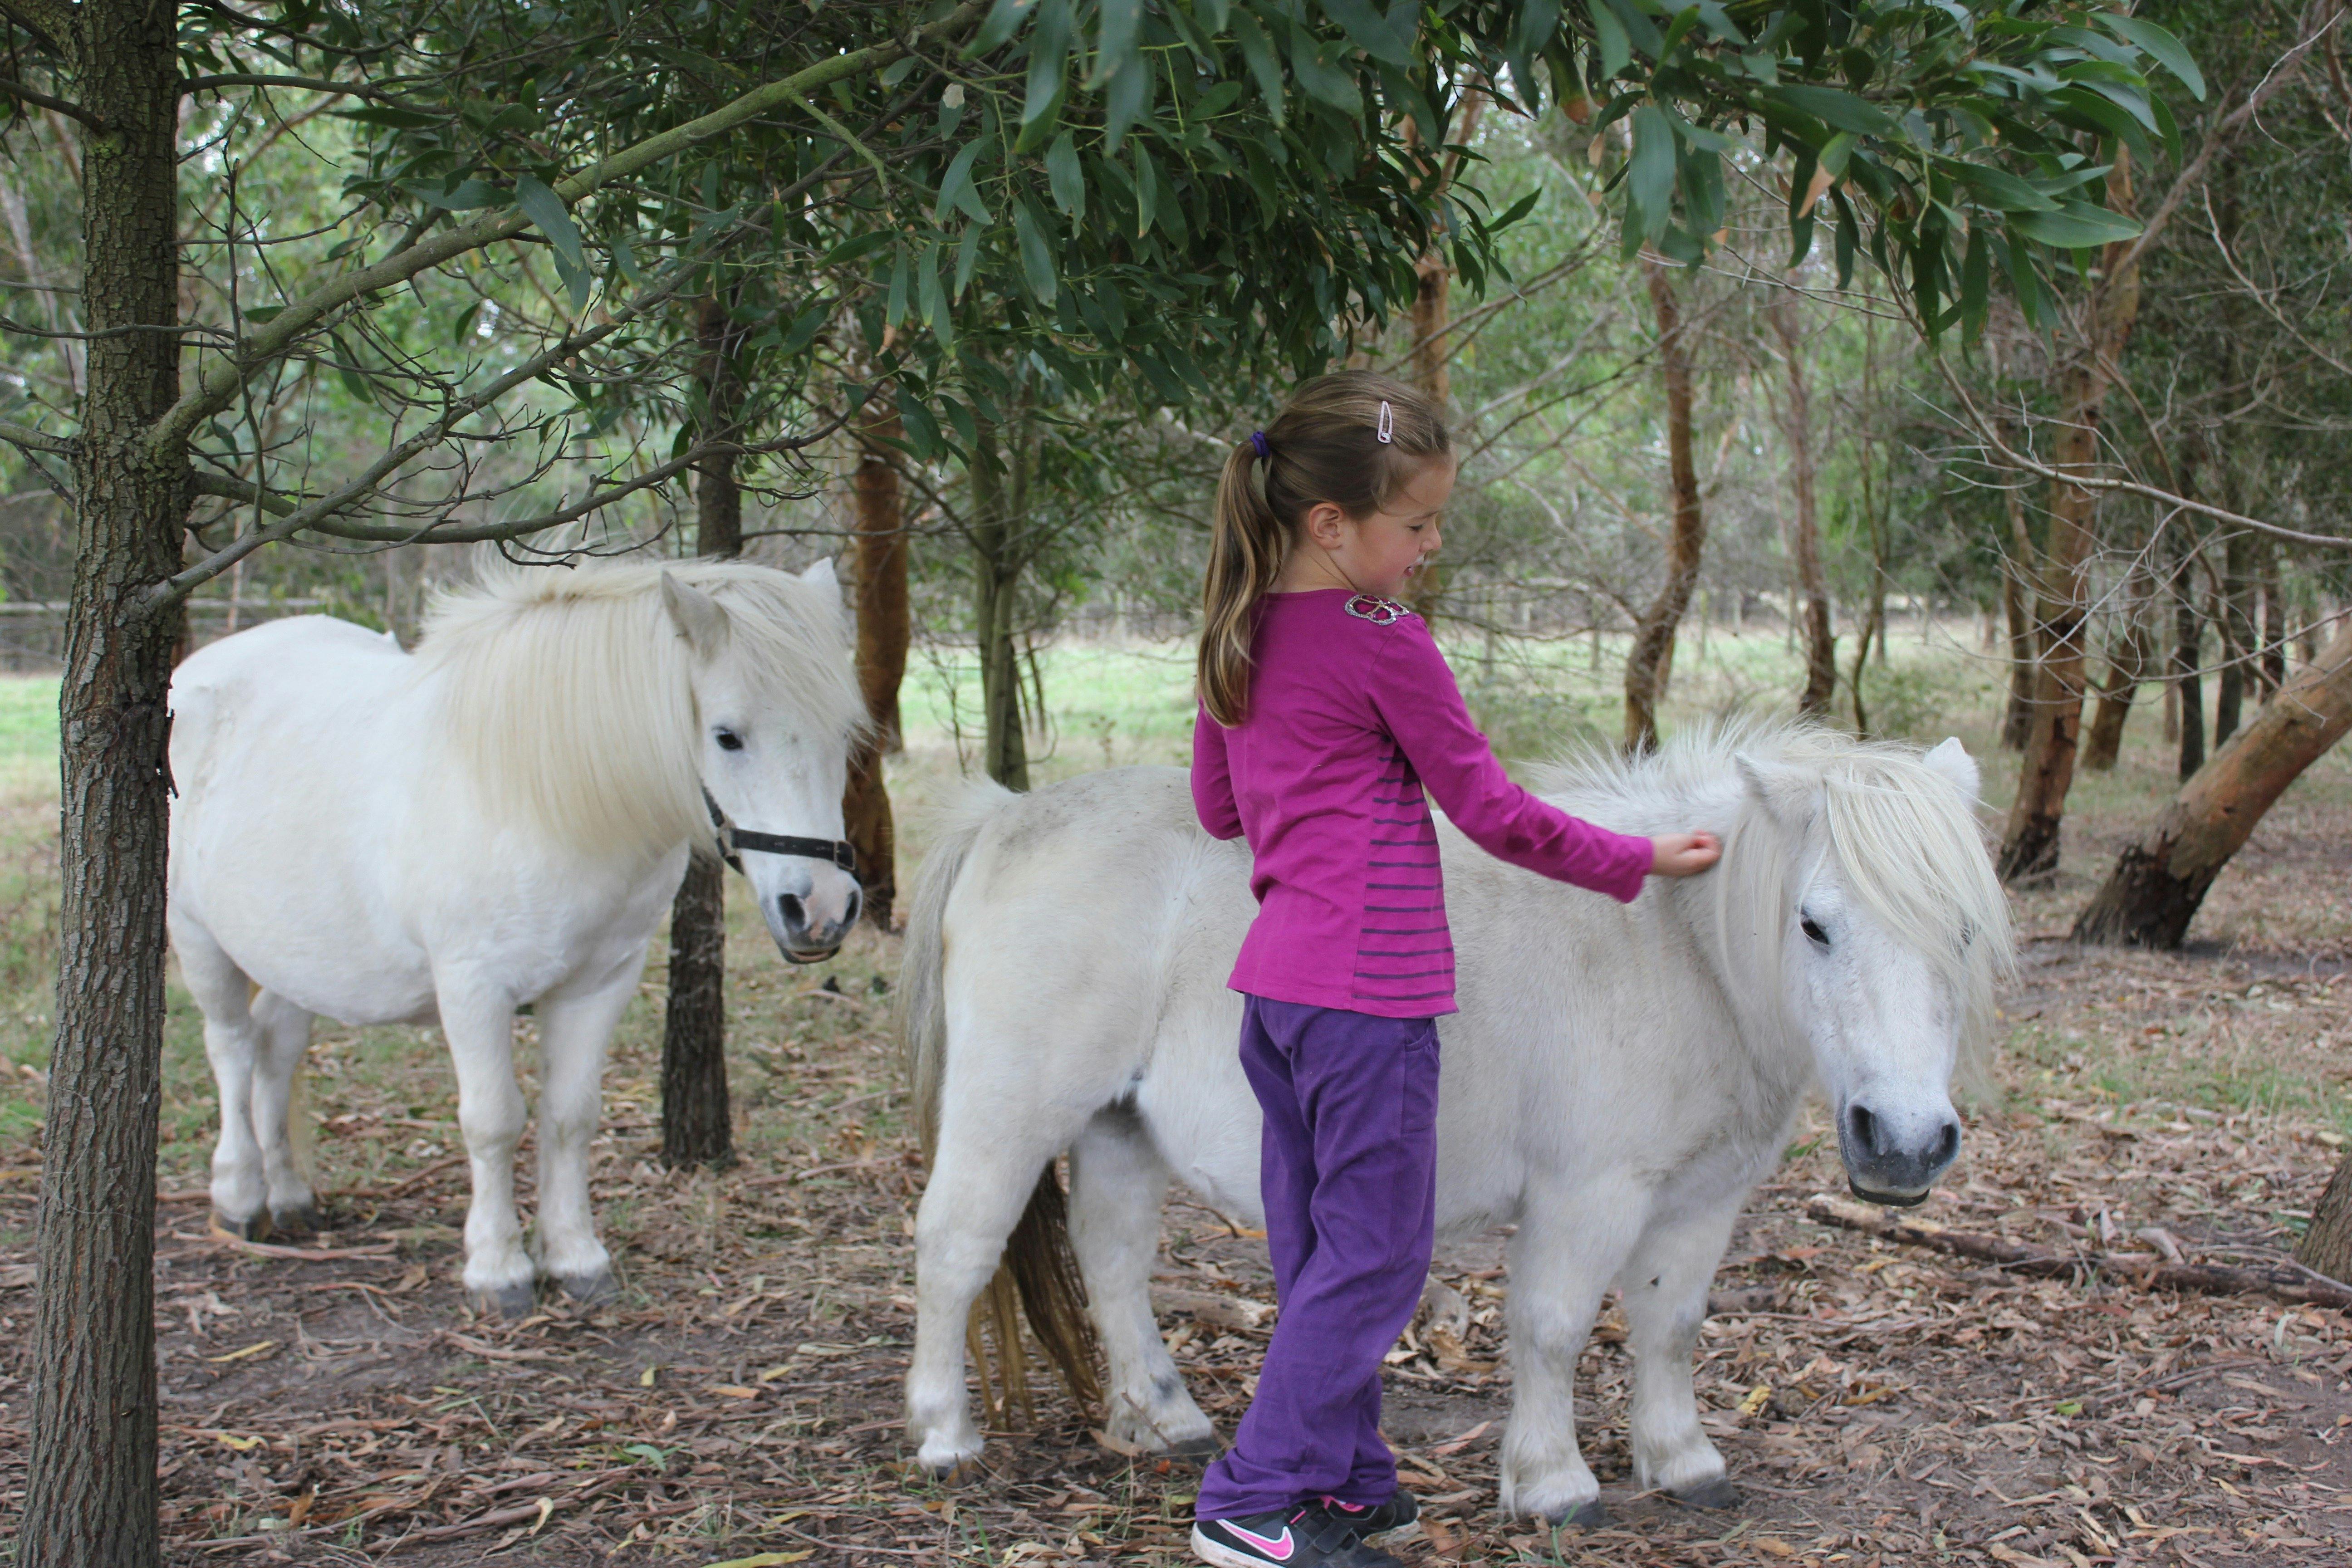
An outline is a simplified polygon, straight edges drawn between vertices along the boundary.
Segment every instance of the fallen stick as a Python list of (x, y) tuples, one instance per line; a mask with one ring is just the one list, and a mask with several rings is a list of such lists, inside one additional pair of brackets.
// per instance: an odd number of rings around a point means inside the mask
[(2073, 1278), (2083, 1267), (2097, 1268), (2146, 1288), (2166, 1288), (2215, 1294), (2264, 1294), (2294, 1302), (2352, 1310), (2352, 1287), (2298, 1267), (2252, 1268), (2163, 1261), (2153, 1254), (2134, 1256), (2095, 1251), (2068, 1255), (2048, 1253), (2001, 1239), (1952, 1230), (1936, 1223), (1819, 1194), (1807, 1205), (1808, 1218), (1889, 1240), (1988, 1262), (2016, 1272), (2041, 1277)]

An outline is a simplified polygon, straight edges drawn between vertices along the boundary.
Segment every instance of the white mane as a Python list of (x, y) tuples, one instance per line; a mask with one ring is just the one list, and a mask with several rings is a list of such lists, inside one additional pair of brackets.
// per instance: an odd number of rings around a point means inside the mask
[[(1990, 1051), (1996, 989), (2015, 965), (2009, 909), (1970, 800), (1916, 748), (1897, 742), (1866, 742), (1806, 723), (1732, 719), (1676, 735), (1660, 751), (1637, 757), (1595, 749), (1543, 770), (1543, 792), (1563, 805), (1629, 831), (1660, 832), (1724, 824), (1725, 859), (1712, 875), (1719, 966), (1743, 1000), (1779, 999), (1794, 892), (1814, 856), (1834, 854), (1844, 884), (1889, 937), (1930, 962), (1958, 1002), (1963, 1076), (1976, 1079)], [(1743, 925), (1761, 939), (1735, 964), (1722, 938)], [(1748, 773), (1763, 781), (1769, 800), (1748, 782)]]
[(690, 686), (691, 653), (664, 610), (659, 583), (664, 573), (710, 595), (729, 613), (731, 627), (723, 658), (740, 661), (753, 689), (819, 733), (850, 735), (864, 721), (864, 706), (848, 660), (845, 617), (835, 593), (779, 570), (739, 562), (686, 561), (659, 563), (597, 563), (570, 570), (488, 567), (477, 584), (436, 597), (416, 654), (423, 670), (446, 677), (450, 745), (491, 810), (572, 843), (656, 853), (708, 831), (698, 769), (701, 723)]

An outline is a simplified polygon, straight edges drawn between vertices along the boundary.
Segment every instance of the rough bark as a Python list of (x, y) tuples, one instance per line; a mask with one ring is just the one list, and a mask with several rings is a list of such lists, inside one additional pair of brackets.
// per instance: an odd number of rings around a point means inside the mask
[(2195, 544), (2179, 544), (2172, 566), (2171, 595), (2174, 607), (2174, 635), (2171, 662), (2174, 686), (2178, 695), (2179, 752), (2178, 776), (2184, 783), (2204, 764), (2206, 744), (2201, 676), (2202, 622), (2198, 609), (2195, 574)]
[[(2062, 478), (2053, 482), (2047, 540), (2040, 557), (2036, 617), (2040, 656), (2034, 675), (2033, 709), (2017, 791), (1997, 864), (2003, 880), (2015, 883), (2054, 873), (2059, 860), (2061, 823), (2075, 765), (2085, 683), (2084, 633), (2090, 600), (2088, 569), (2095, 540), (2096, 495)], [(2125, 258), (2138, 247), (2126, 241), (2106, 246), (2102, 274), (2085, 304), (2082, 343), (2062, 377), (2062, 406), (2053, 465), (2061, 474), (2087, 473), (2096, 466), (2105, 401), (2137, 313), (2137, 264)], [(2133, 210), (2128, 156), (2120, 150), (2106, 180), (2109, 206), (2126, 215)]]
[(2038, 640), (2032, 618), (2035, 552), (2026, 521), (2022, 490), (2012, 485), (2005, 493), (2011, 534), (2010, 548), (2003, 563), (2002, 592), (2010, 654), (2008, 697), (2002, 722), (2000, 742), (2004, 749), (2022, 752), (2032, 730), (2033, 684), (2038, 658)]
[(2253, 583), (2251, 537), (2242, 531), (2225, 540), (2222, 585), (2214, 617), (2222, 637), (2224, 663), (2219, 673), (2213, 742), (2217, 747), (2228, 742), (2241, 724), (2249, 674), (2253, 668), (2257, 638), (2252, 612)]
[(75, 12), (73, 94), (110, 128), (85, 143), (83, 309), (91, 339), (73, 477), (78, 497), (76, 562), (60, 692), (60, 932), (37, 1251), (39, 1289), (24, 1374), (29, 1386), (26, 1500), (15, 1533), (24, 1568), (146, 1567), (159, 1560), (152, 1249), (164, 987), (168, 679), (181, 615), (140, 608), (140, 595), (177, 570), (189, 496), (184, 451), (153, 449), (147, 437), (179, 394), (177, 339), (169, 332), (110, 330), (177, 321), (176, 58), (173, 7), (155, 0), (86, 0)]
[(981, 666), (983, 710), (983, 767), (988, 776), (1008, 788), (1022, 792), (1029, 788), (1019, 647), (1015, 626), (1015, 597), (1021, 564), (1016, 536), (1025, 507), (1023, 438), (1017, 425), (1008, 452), (993, 426), (983, 426), (972, 466), (972, 521), (970, 532), (974, 552), (976, 639)]
[(2288, 629), (2276, 541), (2265, 537), (2254, 543), (2259, 557), (2263, 605), (2261, 653), (2256, 667), (2264, 700), (2282, 688), (2285, 679)]
[(2126, 848), (2110, 876), (2075, 921), (2074, 936), (2079, 942), (2177, 949), (2212, 881), (2287, 785), (2352, 728), (2352, 624), (2345, 626), (2312, 665), (2305, 667), (2183, 786), (2140, 840)]
[[(725, 869), (717, 860), (698, 855), (691, 860), (672, 908), (662, 1071), (662, 1161), (669, 1168), (730, 1165), (734, 1159), (725, 1053)], [(714, 294), (698, 302), (695, 327), (702, 355), (698, 370), (709, 430), (720, 439), (732, 438), (743, 391), (733, 363), (741, 331), (731, 322), (725, 300)], [(698, 553), (709, 557), (734, 557), (741, 546), (741, 492), (735, 453), (720, 451), (697, 464), (694, 483)]]
[(2301, 1264), (2336, 1281), (2352, 1281), (2352, 1155), (2347, 1155), (2337, 1166), (2314, 1208), (2309, 1226), (2295, 1253)]
[(859, 456), (852, 484), (855, 533), (851, 564), (856, 609), (856, 666), (870, 728), (851, 754), (844, 809), (846, 835), (856, 854), (866, 918), (882, 930), (890, 929), (895, 900), (895, 818), (885, 779), (884, 759), (903, 750), (899, 695), (908, 659), (910, 634), (907, 545), (901, 479), (884, 439), (901, 437), (901, 423), (894, 405), (883, 403), (879, 413), (862, 426)]
[(1804, 604), (1806, 680), (1799, 700), (1799, 713), (1811, 719), (1827, 714), (1834, 693), (1837, 673), (1826, 579), (1820, 546), (1809, 391), (1804, 374), (1796, 289), (1782, 290), (1769, 313), (1783, 353), (1787, 397), (1781, 412), (1784, 437), (1789, 445), (1793, 510), (1791, 553)]
[(1672, 521), (1667, 547), (1665, 578), (1654, 601), (1637, 621), (1625, 668), (1625, 749), (1636, 752), (1654, 749), (1657, 743), (1656, 708), (1663, 698), (1670, 650), (1696, 580), (1704, 541), (1704, 521), (1692, 450), (1693, 393), (1690, 357), (1683, 322), (1667, 266), (1654, 258), (1644, 257), (1643, 265), (1658, 327), (1660, 361), (1666, 396)]
[(2082, 767), (2087, 772), (2111, 772), (2118, 758), (2121, 740), (2138, 687), (2146, 679), (2154, 656), (2148, 584), (2145, 573), (2135, 572), (2126, 594), (2124, 626), (2117, 631), (2110, 650), (2109, 671), (2084, 740)]

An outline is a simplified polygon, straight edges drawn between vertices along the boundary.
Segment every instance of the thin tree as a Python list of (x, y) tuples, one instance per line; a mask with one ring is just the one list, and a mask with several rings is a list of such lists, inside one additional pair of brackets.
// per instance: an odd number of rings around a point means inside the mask
[(1687, 329), (1666, 262), (1646, 254), (1641, 260), (1657, 328), (1657, 353), (1665, 397), (1670, 523), (1664, 582), (1651, 605), (1637, 620), (1625, 667), (1625, 750), (1637, 752), (1654, 749), (1658, 741), (1656, 710), (1664, 695), (1664, 673), (1680, 621), (1687, 608), (1698, 574), (1705, 535), (1704, 513), (1692, 447), (1693, 386)]
[(1793, 561), (1804, 603), (1806, 679), (1799, 700), (1799, 713), (1812, 719), (1827, 713), (1834, 693), (1837, 673), (1828, 588), (1822, 553), (1817, 510), (1810, 396), (1803, 367), (1803, 342), (1797, 312), (1798, 293), (1791, 276), (1790, 286), (1780, 290), (1767, 311), (1781, 349), (1785, 377), (1785, 400), (1781, 408), (1783, 433), (1790, 453), (1790, 477), (1794, 506), (1791, 537)]

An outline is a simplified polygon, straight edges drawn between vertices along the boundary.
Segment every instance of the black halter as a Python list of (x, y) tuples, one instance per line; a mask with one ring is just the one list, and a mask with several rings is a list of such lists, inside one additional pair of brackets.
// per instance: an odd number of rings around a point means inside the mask
[(847, 842), (765, 833), (743, 829), (731, 824), (706, 786), (702, 793), (716, 835), (719, 850), (725, 862), (738, 871), (742, 871), (741, 850), (807, 858), (824, 861), (855, 877), (856, 873), (855, 847)]

